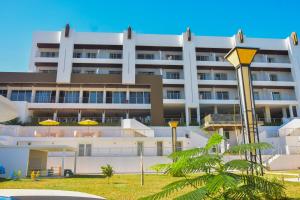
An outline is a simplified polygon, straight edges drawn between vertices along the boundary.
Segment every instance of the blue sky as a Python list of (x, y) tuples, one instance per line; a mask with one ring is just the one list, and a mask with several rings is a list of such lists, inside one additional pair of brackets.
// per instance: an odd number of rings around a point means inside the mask
[(120, 32), (127, 28), (128, 24), (132, 26), (134, 31), (141, 33), (180, 34), (189, 26), (196, 35), (202, 35), (231, 36), (241, 27), (247, 36), (256, 37), (286, 38), (292, 31), (297, 31), (300, 35), (300, 17), (299, 12), (300, 4), (300, 0), (232, 0), (228, 1), (218, 0), (150, 0), (146, 1), (140, 0), (130, 0), (126, 1), (112, 0), (0, 0), (0, 71), (26, 71), (28, 67), (31, 45), (32, 33), (35, 31), (56, 31), (62, 29), (66, 23), (70, 23), (71, 27), (78, 31)]

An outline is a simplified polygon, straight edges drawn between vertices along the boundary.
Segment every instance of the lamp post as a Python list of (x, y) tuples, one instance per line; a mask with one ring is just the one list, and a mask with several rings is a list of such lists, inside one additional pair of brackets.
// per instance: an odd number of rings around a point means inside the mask
[[(257, 48), (235, 47), (225, 56), (225, 59), (231, 63), (235, 68), (238, 80), (238, 84), (240, 100), (240, 106), (242, 117), (242, 126), (243, 130), (244, 142), (249, 144), (259, 142), (259, 137), (258, 133), (256, 116), (255, 111), (255, 104), (253, 95), (253, 91), (250, 65), (252, 62), (258, 50)], [(259, 149), (257, 154), (257, 150), (254, 149), (247, 153), (246, 154), (246, 159), (250, 159), (251, 163), (257, 162), (259, 159), (259, 163), (262, 164), (261, 153)], [(254, 169), (252, 164), (251, 166), (251, 173), (253, 174)], [(260, 172), (263, 176), (263, 169), (261, 168)]]
[(172, 153), (176, 152), (177, 150), (177, 136), (176, 129), (178, 125), (178, 121), (171, 121), (168, 123), (169, 125), (172, 129)]

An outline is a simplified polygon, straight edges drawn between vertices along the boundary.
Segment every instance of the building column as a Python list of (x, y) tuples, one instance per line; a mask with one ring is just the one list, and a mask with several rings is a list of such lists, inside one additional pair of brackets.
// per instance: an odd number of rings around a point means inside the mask
[(56, 94), (55, 99), (55, 103), (59, 103), (59, 91), (60, 93), (59, 88), (56, 88)]
[(36, 102), (35, 101), (36, 89), (33, 87), (32, 86), (31, 100), (32, 103)]
[(282, 111), (283, 118), (287, 118), (287, 114), (286, 107), (284, 107), (283, 106)]
[(126, 119), (129, 119), (129, 111), (127, 109), (126, 114)]
[(129, 103), (130, 94), (129, 89), (129, 87), (127, 87), (126, 90), (126, 102)]
[(57, 110), (55, 110), (55, 112), (53, 114), (53, 120), (57, 121)]
[(78, 122), (82, 121), (81, 120), (81, 113), (82, 115), (81, 110), (79, 110), (78, 113)]
[(11, 99), (11, 96), (12, 90), (8, 85), (7, 92), (7, 99)]
[(186, 105), (185, 108), (185, 114), (186, 122), (186, 126), (189, 126), (190, 122), (190, 112), (188, 107)]
[(214, 105), (214, 114), (218, 114), (218, 109), (217, 105)]
[(103, 103), (106, 103), (106, 88), (104, 86), (103, 95)]
[(220, 144), (220, 153), (224, 153), (226, 149), (225, 144), (224, 133), (224, 129), (223, 128), (219, 128), (218, 132), (220, 136), (221, 135), (223, 138), (223, 139), (221, 143)]
[(201, 124), (200, 113), (200, 105), (199, 108), (196, 108), (197, 112), (197, 121), (199, 124), (200, 125)]
[(290, 118), (294, 118), (293, 107), (292, 105), (289, 105)]
[(64, 170), (65, 166), (64, 168), (65, 162), (65, 149), (63, 149), (63, 152), (61, 153), (63, 153), (61, 167), (61, 176), (64, 176)]
[(82, 103), (83, 101), (83, 89), (84, 88), (80, 87), (79, 96), (79, 103)]
[(265, 119), (265, 122), (271, 122), (271, 116), (270, 107), (269, 106), (265, 106), (265, 111), (264, 115)]
[(105, 111), (103, 111), (102, 114), (102, 122), (104, 125), (105, 121)]

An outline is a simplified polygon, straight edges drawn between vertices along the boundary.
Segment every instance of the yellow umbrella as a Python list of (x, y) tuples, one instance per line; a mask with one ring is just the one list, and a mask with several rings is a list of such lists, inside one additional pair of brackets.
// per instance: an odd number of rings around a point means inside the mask
[[(56, 126), (60, 124), (60, 122), (53, 120), (50, 119), (46, 120), (39, 122), (39, 125), (46, 126), (52, 126)], [(49, 127), (48, 132), (48, 136), (50, 133), (50, 127)]]
[(77, 123), (80, 125), (87, 126), (88, 126), (88, 135), (89, 133), (89, 126), (94, 126), (100, 124), (96, 121), (87, 119), (88, 120), (83, 120)]
[(79, 125), (92, 126), (100, 124), (96, 121), (87, 119), (88, 120), (85, 120), (78, 122)]
[(39, 122), (40, 125), (47, 126), (55, 126), (61, 124), (59, 122), (54, 120), (49, 119), (47, 120), (46, 120)]

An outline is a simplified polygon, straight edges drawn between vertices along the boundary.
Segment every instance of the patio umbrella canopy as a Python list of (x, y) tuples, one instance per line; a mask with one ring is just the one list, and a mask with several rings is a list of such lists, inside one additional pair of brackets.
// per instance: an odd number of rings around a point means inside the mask
[(88, 126), (92, 126), (100, 124), (96, 121), (92, 120), (87, 119), (89, 120), (85, 120), (78, 122), (79, 125)]
[(54, 120), (49, 119), (44, 121), (39, 122), (40, 125), (47, 126), (55, 126), (61, 124), (59, 122)]

